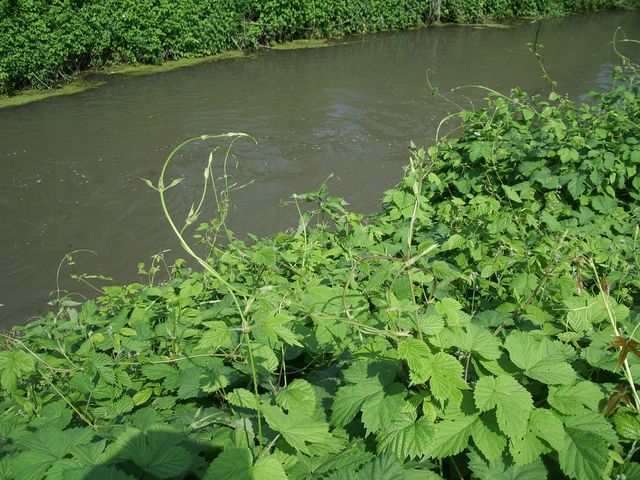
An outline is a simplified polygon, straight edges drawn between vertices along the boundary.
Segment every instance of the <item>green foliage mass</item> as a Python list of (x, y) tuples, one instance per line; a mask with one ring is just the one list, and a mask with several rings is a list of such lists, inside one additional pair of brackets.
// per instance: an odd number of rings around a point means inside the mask
[(238, 48), (249, 49), (274, 42), (305, 38), (323, 38), (382, 30), (411, 28), (428, 23), (438, 16), (443, 21), (472, 22), (516, 16), (562, 15), (566, 12), (619, 6), (624, 0), (539, 0), (488, 2), (481, 0), (445, 0), (438, 15), (432, 2), (413, 0), (190, 0), (0, 0), (0, 95), (9, 94), (20, 88), (53, 88), (78, 70), (122, 63), (159, 63), (170, 59), (203, 57)]
[(491, 93), (484, 108), (452, 115), (458, 137), (442, 137), (428, 150), (413, 150), (403, 182), (385, 193), (383, 211), (368, 219), (346, 210), (344, 201), (320, 191), (294, 197), (295, 203), (308, 202), (314, 207), (301, 214), (299, 228), (248, 245), (234, 239), (224, 248), (212, 242), (214, 227), (203, 225), (196, 232), (210, 250), (204, 274), (177, 263), (168, 282), (105, 287), (103, 296), (83, 304), (61, 299), (58, 310), (4, 335), (4, 348), (0, 353), (0, 478), (5, 479), (335, 479), (559, 479), (639, 478), (640, 407), (635, 381), (640, 374), (636, 336), (640, 318), (640, 175), (640, 78), (618, 70), (613, 88), (580, 106), (554, 93), (547, 99), (532, 99), (517, 89), (509, 96)]

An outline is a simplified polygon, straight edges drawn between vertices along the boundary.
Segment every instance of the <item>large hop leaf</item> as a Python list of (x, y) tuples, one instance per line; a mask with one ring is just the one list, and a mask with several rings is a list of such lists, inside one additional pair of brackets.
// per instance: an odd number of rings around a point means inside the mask
[(203, 480), (261, 480), (265, 479), (274, 480), (286, 480), (287, 477), (281, 464), (273, 457), (260, 458), (254, 463), (251, 451), (247, 448), (230, 448), (221, 453), (210, 465), (205, 475)]
[(340, 451), (343, 447), (342, 443), (329, 432), (329, 425), (324, 421), (318, 419), (298, 410), (292, 410), (286, 415), (280, 407), (271, 405), (263, 405), (261, 409), (266, 421), (273, 430), (281, 434), (284, 439), (294, 448), (307, 455), (321, 455)]
[(529, 416), (533, 408), (533, 401), (530, 393), (512, 377), (504, 375), (496, 377), (483, 377), (477, 382), (474, 394), (476, 406), (481, 411), (486, 411), (496, 408), (496, 415), (500, 429), (509, 437), (523, 438), (526, 432)]
[(576, 374), (572, 367), (565, 360), (565, 352), (559, 344), (548, 339), (538, 341), (525, 332), (516, 331), (509, 335), (505, 342), (505, 346), (509, 352), (511, 361), (524, 371), (525, 375), (546, 384), (554, 385), (558, 384), (565, 385), (572, 384), (576, 379)]

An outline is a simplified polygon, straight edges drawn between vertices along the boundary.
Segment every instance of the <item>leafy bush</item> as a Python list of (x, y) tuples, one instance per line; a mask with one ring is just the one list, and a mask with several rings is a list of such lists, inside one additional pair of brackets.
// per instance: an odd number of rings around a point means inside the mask
[[(412, 28), (429, 22), (432, 18), (432, 3), (415, 0), (332, 0), (320, 1), (298, 0), (57, 0), (0, 0), (0, 94), (9, 94), (23, 87), (51, 88), (66, 80), (69, 75), (82, 69), (121, 63), (156, 63), (172, 59), (213, 55), (233, 48), (254, 48), (261, 44), (309, 37), (329, 37), (380, 30)], [(570, 11), (618, 6), (622, 0), (567, 0), (560, 2), (545, 0), (502, 0), (498, 2), (479, 0), (447, 0), (442, 4), (442, 20), (454, 22), (473, 22), (519, 15), (531, 16), (560, 15)]]
[[(451, 478), (574, 479), (635, 478), (640, 472), (636, 449), (640, 438), (640, 405), (635, 380), (640, 373), (636, 335), (640, 319), (640, 254), (638, 247), (640, 208), (640, 89), (638, 76), (619, 73), (613, 89), (580, 106), (553, 93), (548, 100), (533, 100), (517, 89), (508, 97), (492, 93), (485, 109), (453, 115), (464, 129), (459, 138), (441, 138), (429, 150), (414, 150), (403, 182), (385, 193), (383, 212), (368, 219), (347, 211), (343, 200), (319, 192), (294, 196), (293, 201), (315, 206), (301, 214), (299, 228), (247, 245), (235, 239), (224, 249), (215, 244), (229, 199), (216, 190), (222, 216), (215, 225), (201, 224), (195, 232), (211, 253), (201, 274), (177, 263), (167, 284), (154, 285), (154, 265), (147, 272), (150, 283), (105, 287), (103, 297), (80, 304), (61, 298), (57, 311), (5, 334), (1, 353), (0, 479), (74, 478), (335, 479)], [(155, 187), (163, 196), (168, 187), (163, 178)], [(196, 224), (197, 207), (184, 225)]]

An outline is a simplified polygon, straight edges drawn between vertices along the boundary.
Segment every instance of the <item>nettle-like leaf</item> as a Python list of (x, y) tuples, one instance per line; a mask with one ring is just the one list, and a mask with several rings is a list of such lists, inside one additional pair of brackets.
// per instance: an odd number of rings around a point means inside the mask
[(316, 396), (314, 388), (309, 382), (301, 379), (296, 379), (291, 383), (276, 394), (276, 403), (281, 407), (289, 411), (298, 410), (305, 413), (312, 414), (316, 408)]
[(455, 455), (461, 452), (468, 446), (469, 438), (474, 432), (475, 423), (478, 422), (478, 415), (465, 415), (459, 412), (458, 414), (448, 415), (446, 419), (436, 424), (436, 431), (429, 451), (429, 455), (434, 458), (444, 458)]
[(565, 354), (563, 348), (554, 341), (547, 339), (540, 341), (535, 340), (528, 332), (515, 331), (508, 336), (505, 342), (505, 347), (508, 351), (511, 361), (524, 371), (525, 375), (546, 384), (560, 384), (565, 385), (574, 383), (576, 379), (576, 374), (572, 367), (565, 360)]
[(267, 423), (273, 430), (277, 432), (295, 449), (307, 455), (323, 455), (329, 453), (340, 451), (343, 447), (343, 442), (329, 432), (329, 425), (324, 421), (296, 410), (291, 411), (286, 415), (280, 407), (272, 405), (262, 405), (261, 410)]
[(435, 425), (425, 417), (416, 420), (417, 416), (415, 412), (408, 412), (400, 419), (394, 421), (384, 429), (379, 432), (376, 437), (378, 442), (378, 451), (391, 453), (400, 459), (411, 458), (418, 458), (427, 455), (434, 439), (434, 435), (436, 430)]
[(501, 458), (490, 461), (485, 460), (481, 455), (472, 450), (468, 455), (469, 461), (469, 468), (473, 473), (476, 478), (483, 480), (547, 480), (548, 473), (541, 459), (525, 465), (519, 465), (505, 461)]
[(618, 412), (613, 418), (616, 430), (621, 437), (628, 440), (635, 441), (640, 440), (640, 415), (624, 412)]
[[(393, 456), (383, 454), (366, 464), (356, 473), (355, 478), (357, 480), (405, 480), (405, 471), (403, 467)], [(352, 475), (350, 478), (354, 478)]]
[(577, 414), (585, 412), (585, 408), (594, 411), (598, 411), (599, 402), (604, 398), (604, 393), (597, 385), (589, 381), (583, 381), (571, 386), (549, 387), (548, 402), (551, 406), (560, 412), (567, 415)]
[(255, 463), (251, 452), (248, 448), (228, 448), (218, 455), (210, 465), (202, 480), (261, 480), (265, 479), (282, 480), (287, 480), (287, 476), (280, 462), (273, 456), (258, 458)]
[(339, 388), (333, 401), (330, 423), (335, 426), (345, 426), (352, 421), (361, 409), (363, 405), (366, 401), (375, 397), (384, 397), (383, 386), (374, 382), (368, 382), (357, 385), (347, 385)]
[(236, 388), (226, 396), (227, 400), (230, 404), (238, 407), (247, 408), (254, 410), (258, 410), (258, 405), (255, 394), (247, 389), (241, 388)]
[(18, 382), (24, 375), (33, 372), (35, 368), (35, 361), (33, 356), (20, 350), (9, 350), (0, 352), (0, 383), (5, 390), (9, 391), (13, 391), (17, 388)]
[(35, 432), (30, 436), (21, 438), (18, 443), (22, 451), (12, 459), (11, 464), (15, 478), (30, 480), (40, 480), (51, 466), (71, 453), (74, 448), (89, 443), (94, 436), (94, 431), (89, 428), (73, 428), (62, 431), (53, 429), (42, 429)]
[(204, 322), (204, 324), (207, 328), (203, 334), (197, 346), (197, 349), (210, 351), (214, 352), (221, 348), (231, 348), (233, 344), (230, 330), (226, 323), (221, 321), (212, 321), (210, 322)]
[(387, 427), (395, 421), (402, 417), (403, 413), (407, 410), (408, 404), (405, 400), (407, 393), (406, 387), (402, 384), (394, 383), (384, 388), (382, 392), (368, 398), (362, 405), (362, 422), (368, 432), (376, 432)]
[(498, 424), (501, 430), (510, 438), (521, 438), (525, 435), (530, 414), (533, 408), (533, 401), (530, 393), (512, 377), (502, 375), (497, 377), (490, 376), (481, 378), (477, 383), (474, 393), (475, 402), (478, 409), (482, 412), (495, 408)]
[(408, 339), (398, 343), (398, 356), (402, 359), (406, 361), (409, 368), (411, 384), (416, 384), (425, 383), (428, 379), (429, 365), (429, 361), (432, 357), (432, 353), (426, 343), (417, 339)]
[(442, 351), (432, 355), (429, 348), (422, 340), (410, 339), (398, 343), (398, 356), (408, 362), (412, 384), (424, 383), (428, 381), (432, 395), (441, 402), (450, 401), (457, 403), (461, 401), (462, 397), (461, 391), (469, 388), (462, 377), (464, 369), (458, 360)]
[(436, 311), (445, 316), (447, 326), (453, 329), (464, 327), (470, 324), (471, 317), (463, 311), (462, 305), (456, 300), (449, 297), (440, 299), (436, 304)]
[(476, 354), (487, 360), (493, 360), (497, 359), (501, 356), (500, 345), (500, 341), (486, 329), (475, 324), (471, 324), (467, 327), (465, 332), (459, 335), (460, 339), (455, 344), (464, 351), (469, 353)]
[(157, 478), (166, 479), (183, 475), (187, 472), (192, 464), (197, 461), (197, 456), (180, 444), (185, 438), (180, 432), (163, 425), (156, 425), (145, 430), (129, 427), (119, 434), (115, 441), (108, 449), (109, 454), (121, 461), (131, 462)]
[(471, 434), (474, 444), (487, 459), (491, 461), (500, 458), (507, 444), (507, 440), (505, 436), (499, 429), (495, 416), (490, 413), (481, 415), (479, 420), (474, 422)]
[(603, 438), (595, 434), (588, 432), (567, 427), (566, 432), (564, 449), (559, 452), (559, 460), (562, 471), (568, 476), (577, 480), (598, 480), (602, 478), (603, 473), (608, 461), (608, 444)]

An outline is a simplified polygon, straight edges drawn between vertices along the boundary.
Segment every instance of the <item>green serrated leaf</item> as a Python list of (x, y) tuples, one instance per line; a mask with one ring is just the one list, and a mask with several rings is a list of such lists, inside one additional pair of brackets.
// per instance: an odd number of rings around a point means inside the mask
[[(362, 466), (355, 476), (355, 480), (405, 480), (405, 472), (403, 466), (392, 455), (384, 454), (379, 456), (370, 462)], [(352, 475), (350, 478), (354, 478)]]
[(564, 449), (559, 452), (559, 458), (560, 466), (563, 472), (570, 477), (577, 480), (600, 480), (607, 465), (609, 459), (607, 442), (597, 435), (584, 431), (567, 428), (566, 432)]
[(236, 388), (226, 396), (228, 402), (232, 405), (239, 407), (245, 408), (249, 408), (253, 410), (257, 410), (257, 405), (256, 398), (254, 393), (246, 389), (242, 388)]
[(307, 455), (314, 456), (326, 454), (339, 451), (343, 446), (341, 441), (329, 432), (329, 425), (323, 421), (295, 410), (285, 414), (280, 407), (269, 405), (262, 405), (261, 409), (266, 421), (273, 430), (281, 434), (284, 439), (294, 448)]
[(553, 341), (546, 339), (538, 341), (526, 332), (515, 331), (506, 338), (505, 347), (509, 352), (511, 361), (525, 372), (526, 376), (547, 384), (572, 384), (576, 378), (576, 374), (572, 367), (564, 361), (564, 355), (561, 347), (556, 346)]
[(474, 423), (479, 420), (477, 415), (466, 415), (458, 414), (449, 416), (444, 420), (436, 425), (436, 430), (429, 453), (432, 458), (443, 458), (456, 455), (465, 449), (469, 443), (469, 438), (474, 431)]
[(460, 334), (461, 340), (458, 346), (466, 352), (478, 354), (485, 359), (490, 360), (498, 359), (501, 355), (499, 340), (486, 329), (475, 324), (471, 324), (466, 329), (465, 334)]
[(493, 460), (501, 457), (504, 450), (507, 444), (507, 439), (503, 433), (499, 430), (494, 416), (483, 415), (479, 421), (474, 422), (471, 435), (475, 445), (488, 460)]
[(276, 396), (276, 403), (281, 407), (290, 411), (297, 410), (310, 414), (316, 409), (316, 396), (313, 386), (307, 381), (300, 379), (296, 379), (286, 387), (280, 390)]
[(560, 418), (551, 411), (544, 409), (534, 409), (530, 417), (528, 428), (533, 433), (539, 438), (547, 442), (553, 448), (560, 452), (564, 447), (564, 427)]
[(18, 382), (25, 374), (33, 372), (35, 368), (35, 361), (33, 356), (25, 352), (18, 350), (9, 350), (0, 352), (0, 385), (6, 390), (12, 392), (17, 388)]
[(461, 390), (465, 390), (469, 388), (463, 378), (463, 367), (458, 360), (448, 354), (441, 352), (437, 352), (428, 363), (424, 374), (428, 378), (431, 392), (434, 397), (441, 402), (450, 401), (458, 404), (462, 398)]
[(616, 430), (620, 436), (628, 440), (636, 441), (640, 440), (640, 417), (636, 414), (632, 414), (625, 412), (618, 412), (613, 418), (613, 420)]
[(598, 407), (600, 402), (605, 396), (597, 385), (588, 381), (582, 381), (572, 386), (549, 387), (548, 402), (551, 406), (560, 412), (567, 415), (573, 415), (583, 413), (586, 408), (593, 411), (598, 411)]
[(601, 413), (597, 412), (591, 412), (587, 411), (580, 414), (564, 418), (565, 428), (570, 428), (574, 430), (579, 430), (595, 434), (602, 438), (612, 445), (617, 446), (618, 442), (618, 437), (613, 427)]
[(474, 394), (476, 406), (481, 411), (486, 411), (496, 408), (496, 415), (500, 429), (511, 438), (521, 438), (525, 435), (530, 414), (533, 408), (533, 401), (530, 393), (512, 377), (506, 376), (491, 377), (482, 377), (477, 383)]
[(208, 328), (204, 333), (198, 343), (197, 348), (201, 350), (215, 351), (219, 349), (219, 348), (232, 347), (231, 333), (227, 325), (221, 321), (212, 321), (204, 323)]
[(399, 342), (397, 349), (398, 349), (398, 357), (406, 361), (410, 372), (410, 379), (412, 384), (417, 384), (424, 383), (428, 380), (430, 371), (429, 363), (432, 357), (431, 351), (425, 342), (417, 339), (409, 339)]
[(339, 388), (335, 396), (332, 406), (331, 425), (338, 426), (345, 426), (354, 419), (364, 403), (374, 397), (383, 397), (383, 389), (382, 385), (372, 382), (368, 382), (357, 385), (349, 385)]
[(203, 480), (263, 480), (267, 479), (282, 480), (286, 480), (287, 477), (282, 466), (275, 457), (271, 456), (258, 459), (254, 464), (251, 452), (248, 448), (227, 448), (213, 460), (203, 478)]
[(391, 453), (401, 460), (408, 458), (419, 458), (428, 454), (435, 434), (435, 425), (423, 417), (417, 420), (414, 412), (404, 414), (404, 418), (392, 422), (388, 427), (377, 434), (378, 446), (378, 451)]
[(405, 398), (407, 391), (404, 385), (398, 383), (387, 386), (384, 390), (382, 395), (374, 395), (365, 400), (361, 407), (362, 415), (362, 421), (365, 427), (368, 432), (377, 432), (388, 427), (392, 423), (400, 418), (405, 410), (406, 406)]

